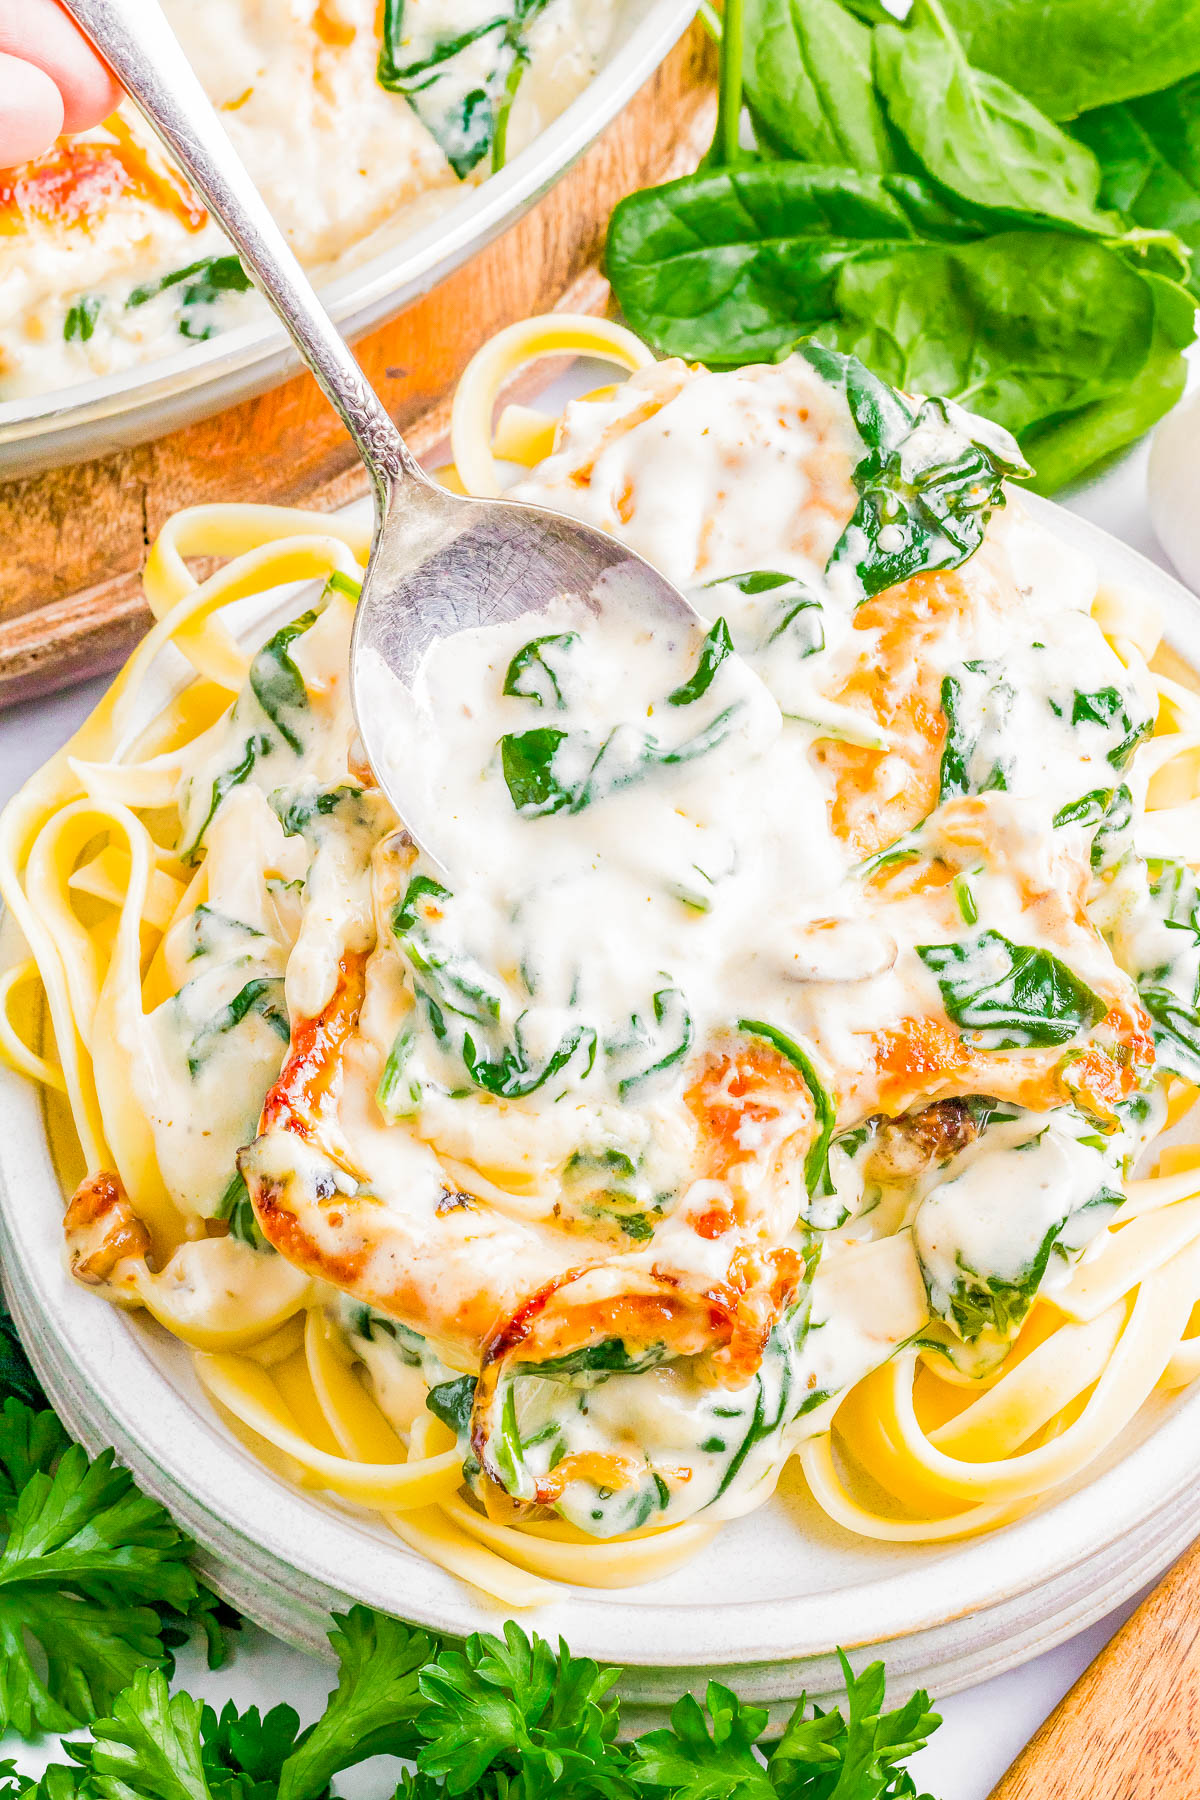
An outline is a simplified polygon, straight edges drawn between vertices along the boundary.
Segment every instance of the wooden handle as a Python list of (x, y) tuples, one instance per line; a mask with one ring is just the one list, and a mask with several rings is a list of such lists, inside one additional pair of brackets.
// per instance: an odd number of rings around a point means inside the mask
[(1200, 1792), (1200, 1540), (1183, 1557), (1086, 1670), (994, 1788), (991, 1800), (1193, 1800)]

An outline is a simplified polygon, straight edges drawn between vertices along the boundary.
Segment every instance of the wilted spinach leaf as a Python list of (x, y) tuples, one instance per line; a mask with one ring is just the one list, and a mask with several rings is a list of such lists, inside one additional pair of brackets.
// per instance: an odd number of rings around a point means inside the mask
[(687, 680), (667, 695), (668, 704), (675, 706), (690, 704), (701, 697), (709, 690), (720, 666), (727, 656), (733, 653), (733, 646), (728, 627), (724, 618), (718, 618), (705, 637), (695, 671)]
[(214, 1015), (202, 1032), (195, 1037), (187, 1058), (189, 1072), (195, 1079), (210, 1054), (214, 1040), (239, 1026), (248, 1015), (256, 1014), (264, 1019), (285, 1043), (290, 1039), (290, 1026), (283, 995), (283, 977), (256, 977), (245, 984), (231, 1000)]
[(1135, 749), (1153, 728), (1153, 718), (1147, 713), (1135, 711), (1133, 697), (1116, 687), (1107, 687), (1090, 693), (1079, 691), (1074, 692), (1070, 717), (1073, 727), (1084, 723), (1100, 725), (1117, 740), (1106, 753), (1106, 759), (1117, 770), (1123, 769)]
[(181, 335), (202, 342), (212, 336), (217, 327), (212, 314), (213, 306), (225, 292), (248, 292), (253, 284), (235, 253), (207, 257), (132, 289), (125, 303), (127, 308), (136, 308), (176, 285), (183, 285), (178, 328)]
[(412, 877), (401, 901), (392, 911), (391, 926), (399, 947), (413, 967), (415, 989), (439, 1014), (443, 1008), (478, 1023), (494, 1023), (500, 1019), (501, 993), (498, 981), (472, 957), (442, 941), (441, 926), (446, 903), (452, 898), (449, 890), (433, 878), (419, 874)]
[(618, 1073), (617, 1089), (622, 1099), (683, 1062), (689, 1053), (693, 1039), (693, 1023), (683, 995), (677, 988), (663, 988), (652, 996), (653, 1026), (640, 1015), (632, 1016), (628, 1030), (619, 1040), (605, 1044), (606, 1058)]
[(513, 1042), (496, 1050), (477, 1043), (468, 1031), (462, 1039), (462, 1060), (473, 1082), (487, 1092), (501, 1098), (516, 1099), (528, 1096), (565, 1068), (580, 1051), (585, 1059), (585, 1073), (592, 1068), (596, 1051), (596, 1032), (591, 1026), (581, 1024), (568, 1028), (553, 1051), (540, 1061), (530, 1055), (524, 1041), (523, 1016), (516, 1021)]
[(505, 161), (507, 122), (516, 91), (528, 61), (527, 32), (547, 0), (502, 0), (493, 15), (448, 36), (439, 35), (437, 24), (426, 21), (419, 6), (410, 6), (406, 0), (384, 0), (382, 39), (376, 79), (388, 91), (402, 94), (442, 149), (455, 173), (462, 179), (491, 152), (495, 169)]
[(65, 341), (87, 341), (91, 339), (103, 301), (103, 296), (85, 294), (75, 301), (68, 310), (64, 320), (63, 337)]
[(263, 709), (290, 748), (298, 754), (303, 752), (304, 744), (297, 728), (297, 716), (308, 711), (309, 703), (303, 678), (289, 652), (291, 644), (314, 624), (319, 615), (318, 609), (311, 609), (276, 632), (257, 652), (250, 665), (249, 684)]
[(228, 1221), (231, 1236), (260, 1251), (274, 1254), (274, 1250), (263, 1234), (258, 1224), (246, 1183), (240, 1172), (235, 1172), (219, 1201), (213, 1215), (214, 1219)]
[(1097, 1023), (1108, 1012), (1107, 1004), (1052, 953), (1039, 947), (1016, 945), (995, 930), (987, 930), (970, 939), (952, 943), (916, 946), (916, 953), (935, 976), (947, 1014), (983, 1050), (1050, 1046), (1063, 1043)]
[(975, 1342), (986, 1332), (1006, 1341), (1015, 1335), (1035, 1300), (1056, 1242), (1063, 1228), (1064, 1221), (1058, 1221), (1048, 1229), (1031, 1262), (1016, 1279), (982, 1273), (968, 1267), (960, 1255), (958, 1264), (961, 1274), (947, 1297), (944, 1315), (962, 1341)]
[[(207, 806), (189, 840), (179, 846), (177, 853), (182, 861), (189, 862), (196, 858), (202, 846), (206, 830), (218, 808), (228, 793), (248, 779), (259, 757), (268, 754), (272, 747), (271, 740), (263, 733), (253, 733), (240, 747), (234, 746), (235, 760), (215, 776), (212, 782)], [(190, 790), (184, 802), (190, 802)]]
[(476, 1385), (476, 1377), (464, 1375), (433, 1387), (426, 1396), (426, 1408), (451, 1429), (459, 1440), (469, 1438)]
[(649, 732), (630, 724), (617, 725), (601, 743), (584, 732), (572, 733), (544, 726), (519, 734), (506, 734), (500, 741), (502, 770), (515, 809), (524, 816), (535, 819), (565, 810), (576, 812), (658, 770), (683, 764), (710, 752), (726, 739), (742, 706), (738, 701), (717, 714), (702, 730), (677, 745), (663, 747)]
[(1113, 865), (1121, 859), (1128, 847), (1133, 808), (1131, 791), (1123, 784), (1114, 789), (1097, 789), (1062, 807), (1054, 816), (1053, 824), (1056, 828), (1072, 824), (1095, 828), (1090, 849), (1090, 866), (1097, 870)]
[(565, 663), (580, 642), (578, 632), (569, 631), (562, 633), (545, 635), (531, 640), (515, 653), (508, 666), (502, 689), (505, 695), (530, 699), (537, 705), (561, 709), (565, 703), (562, 686), (566, 673)]
[(1011, 747), (1005, 743), (1005, 727), (1016, 695), (1013, 687), (1002, 675), (1003, 664), (973, 660), (942, 679), (940, 704), (948, 725), (940, 767), (939, 803), (953, 797), (1007, 789), (1011, 772)]
[(842, 388), (866, 453), (851, 473), (860, 500), (826, 567), (851, 570), (860, 598), (868, 598), (918, 573), (959, 566), (980, 546), (991, 511), (1004, 504), (1003, 478), (1030, 472), (1008, 435), (979, 424), (980, 437), (971, 436), (972, 422), (964, 415), (952, 417), (944, 400), (910, 402), (871, 373), (857, 358), (811, 343), (801, 352), (828, 384)]
[(1200, 1018), (1196, 1004), (1200, 998), (1200, 892), (1193, 872), (1182, 862), (1166, 861), (1150, 866), (1149, 902), (1169, 937), (1160, 940), (1156, 961), (1137, 970), (1139, 994), (1153, 1021), (1157, 1064), (1192, 1081), (1200, 1081)]
[(1148, 984), (1139, 987), (1140, 999), (1153, 1020), (1156, 1062), (1159, 1067), (1171, 1071), (1194, 1083), (1200, 1083), (1200, 1018), (1194, 1005), (1189, 1005), (1165, 987)]
[(809, 1053), (796, 1039), (768, 1022), (743, 1018), (738, 1021), (739, 1030), (765, 1039), (799, 1073), (807, 1088), (813, 1103), (817, 1134), (806, 1155), (804, 1167), (806, 1186), (810, 1196), (823, 1191), (827, 1172), (829, 1148), (836, 1125), (836, 1110), (833, 1097), (825, 1086)]

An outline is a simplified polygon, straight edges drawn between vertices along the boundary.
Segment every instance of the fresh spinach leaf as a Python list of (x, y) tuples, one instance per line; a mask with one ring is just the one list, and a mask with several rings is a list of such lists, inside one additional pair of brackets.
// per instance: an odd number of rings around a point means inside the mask
[(971, 63), (1006, 80), (1054, 119), (1070, 119), (1091, 108), (1157, 91), (1200, 69), (1200, 0), (1012, 0), (943, 0), (946, 12), (958, 32)]
[(899, 247), (888, 255), (846, 262), (837, 282), (834, 313), (816, 336), (858, 356), (883, 379), (908, 391), (945, 394), (1009, 429), (1037, 470), (1034, 486), (1045, 493), (1078, 476), (1145, 430), (1177, 398), (1187, 369), (1180, 352), (1194, 336), (1195, 304), (1174, 282), (1134, 269), (1123, 256), (1094, 239), (1048, 231), (1013, 231), (959, 247)]
[(426, 20), (419, 6), (410, 6), (407, 0), (384, 0), (381, 45), (376, 74), (380, 86), (403, 96), (442, 149), (455, 173), (463, 179), (491, 152), (495, 168), (504, 162), (508, 117), (528, 60), (527, 33), (547, 0), (510, 0), (491, 15), (448, 36), (440, 35), (437, 20)]
[(985, 1051), (1059, 1045), (1096, 1024), (1108, 1010), (1107, 1003), (1050, 952), (1039, 947), (1016, 945), (997, 931), (987, 930), (970, 939), (952, 943), (915, 946), (917, 955), (935, 976), (947, 1014), (954, 1023), (971, 1034), (972, 1042)]
[(838, 281), (843, 268), (864, 257), (885, 256), (900, 247), (977, 238), (981, 228), (954, 215), (923, 182), (904, 175), (877, 175), (780, 161), (705, 173), (635, 193), (619, 203), (611, 218), (606, 263), (618, 302), (633, 329), (664, 352), (715, 366), (730, 366), (785, 354), (821, 325), (839, 316)]
[(87, 341), (91, 339), (103, 302), (103, 296), (85, 294), (76, 300), (67, 311), (63, 328), (64, 341)]
[(580, 643), (578, 632), (568, 631), (563, 633), (545, 635), (531, 640), (514, 655), (507, 668), (502, 690), (505, 695), (531, 699), (537, 705), (562, 709), (565, 704), (563, 685), (567, 672), (566, 663)]
[(860, 500), (827, 565), (830, 572), (845, 567), (853, 576), (859, 599), (866, 599), (918, 573), (959, 566), (980, 546), (991, 511), (1004, 504), (1003, 481), (1008, 476), (1030, 474), (1014, 442), (1003, 432), (961, 414), (952, 417), (946, 402), (935, 398), (912, 404), (870, 372), (857, 358), (811, 343), (800, 352), (828, 383), (842, 390), (866, 453), (851, 473)]
[(125, 302), (126, 308), (136, 308), (175, 286), (182, 285), (178, 329), (182, 335), (196, 341), (205, 341), (218, 329), (211, 310), (224, 293), (248, 291), (253, 285), (236, 254), (207, 257), (132, 289)]
[(746, 0), (745, 94), (758, 142), (777, 156), (877, 173), (889, 172), (895, 166), (888, 128), (872, 76), (871, 33), (836, 0)]
[(667, 700), (670, 705), (677, 706), (691, 704), (708, 692), (721, 664), (734, 650), (728, 627), (724, 618), (718, 618), (704, 639), (696, 669), (687, 680), (668, 694)]
[(738, 1022), (739, 1030), (765, 1039), (788, 1062), (799, 1072), (808, 1090), (813, 1103), (817, 1134), (805, 1157), (805, 1182), (810, 1196), (823, 1191), (827, 1170), (829, 1148), (836, 1124), (836, 1112), (833, 1099), (821, 1079), (812, 1057), (794, 1038), (767, 1022), (741, 1018)]
[(288, 746), (297, 754), (303, 753), (304, 741), (297, 728), (298, 716), (310, 710), (304, 679), (289, 652), (292, 643), (311, 628), (319, 616), (318, 609), (311, 609), (278, 630), (257, 652), (250, 665), (249, 684), (259, 703)]
[(1121, 219), (1099, 206), (1100, 165), (1086, 146), (1062, 131), (1016, 89), (997, 77), (972, 67), (938, 0), (917, 0), (911, 25), (879, 27), (872, 35), (875, 75), (891, 120), (929, 174), (961, 202), (991, 210), (1040, 216), (1103, 235), (1116, 236), (1124, 229)]
[(1170, 231), (1188, 248), (1192, 263), (1190, 283), (1193, 294), (1200, 296), (1200, 276), (1195, 257), (1200, 248), (1200, 77), (1198, 73), (1161, 92), (1087, 113), (1073, 123), (1072, 132), (1096, 157), (1102, 171), (1102, 200), (1145, 229)]

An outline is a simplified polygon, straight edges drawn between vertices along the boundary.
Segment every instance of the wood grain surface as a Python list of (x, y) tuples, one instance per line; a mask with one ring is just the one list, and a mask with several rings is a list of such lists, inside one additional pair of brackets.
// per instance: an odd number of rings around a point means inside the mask
[(994, 1789), (990, 1800), (1197, 1800), (1200, 1795), (1200, 1546), (1199, 1542), (1187, 1552), (1081, 1676)]
[[(330, 509), (367, 490), (350, 441), (307, 373), (246, 402), (154, 441), (0, 485), (0, 707), (118, 665), (149, 624), (137, 574), (147, 546), (172, 511), (210, 500), (260, 500)], [(514, 320), (559, 306), (566, 310), (603, 311), (608, 290), (598, 270), (609, 214), (624, 193), (692, 169), (713, 131), (715, 62), (711, 44), (698, 22), (592, 148), (526, 216), (429, 293), (355, 345), (365, 370), (420, 455), (446, 435), (449, 394), (478, 344)]]

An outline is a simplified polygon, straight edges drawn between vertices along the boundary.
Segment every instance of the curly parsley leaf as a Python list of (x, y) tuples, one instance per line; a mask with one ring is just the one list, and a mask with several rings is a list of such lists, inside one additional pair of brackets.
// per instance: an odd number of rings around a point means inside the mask
[(336, 1616), (330, 1640), (339, 1657), (339, 1679), (324, 1715), (303, 1739), (283, 1767), (279, 1782), (279, 1800), (310, 1800), (325, 1792), (334, 1773), (381, 1753), (411, 1756), (420, 1743), (413, 1726), (423, 1701), (417, 1678), (435, 1653), (436, 1643), (429, 1635), (360, 1605), (343, 1616)]
[(557, 1654), (543, 1638), (529, 1638), (514, 1621), (506, 1622), (503, 1637), (475, 1634), (460, 1651), (443, 1651), (419, 1677), (426, 1704), (417, 1724), (427, 1742), (417, 1758), (420, 1774), (441, 1778), (449, 1795), (467, 1794), (488, 1774), (501, 1792), (509, 1788), (533, 1800), (559, 1793), (616, 1796), (628, 1793), (623, 1752), (614, 1744), (618, 1707), (609, 1692), (620, 1672), (571, 1655), (562, 1642)]
[(90, 1462), (81, 1447), (70, 1443), (54, 1415), (9, 1398), (0, 1414), (0, 1524), (5, 1540), (0, 1559), (0, 1726), (27, 1736), (43, 1730), (67, 1731), (106, 1711), (143, 1666), (173, 1667), (172, 1651), (192, 1623), (199, 1623), (219, 1651), (220, 1632), (215, 1600), (202, 1589), (186, 1562), (192, 1546), (157, 1503), (140, 1494), (127, 1474), (114, 1466), (111, 1450)]
[(428, 1635), (356, 1606), (330, 1634), (341, 1668), (324, 1717), (304, 1731), (286, 1704), (264, 1714), (227, 1705), (220, 1715), (187, 1694), (171, 1695), (161, 1670), (141, 1668), (85, 1741), (65, 1746), (77, 1766), (52, 1766), (39, 1783), (22, 1782), (11, 1766), (0, 1765), (0, 1800), (328, 1800), (330, 1780), (341, 1770), (383, 1750), (416, 1757), (416, 1772), (403, 1774), (394, 1800), (441, 1800), (466, 1793), (479, 1800), (778, 1800), (915, 1800), (916, 1787), (903, 1765), (940, 1723), (923, 1692), (885, 1714), (883, 1665), (875, 1663), (856, 1678), (844, 1656), (847, 1710), (811, 1708), (802, 1696), (778, 1744), (763, 1743), (769, 1714), (712, 1682), (703, 1704), (687, 1695), (674, 1706), (669, 1727), (645, 1734), (627, 1747), (617, 1743), (618, 1703), (610, 1692), (619, 1674), (506, 1622), (502, 1636), (474, 1635), (461, 1650), (439, 1649)]
[(846, 1717), (838, 1708), (825, 1713), (816, 1706), (808, 1717), (803, 1695), (770, 1759), (769, 1768), (778, 1793), (788, 1800), (902, 1800), (917, 1793), (911, 1777), (900, 1765), (925, 1744), (941, 1722), (939, 1715), (929, 1710), (929, 1694), (918, 1690), (903, 1707), (884, 1714), (885, 1674), (882, 1662), (872, 1663), (856, 1677), (845, 1654), (838, 1651), (848, 1691)]
[(684, 1695), (672, 1708), (670, 1728), (645, 1734), (634, 1743), (634, 1779), (641, 1788), (669, 1790), (676, 1800), (764, 1800), (778, 1800), (778, 1792), (755, 1748), (769, 1720), (765, 1709), (744, 1705), (732, 1691), (716, 1682), (708, 1683), (705, 1708), (691, 1695)]

